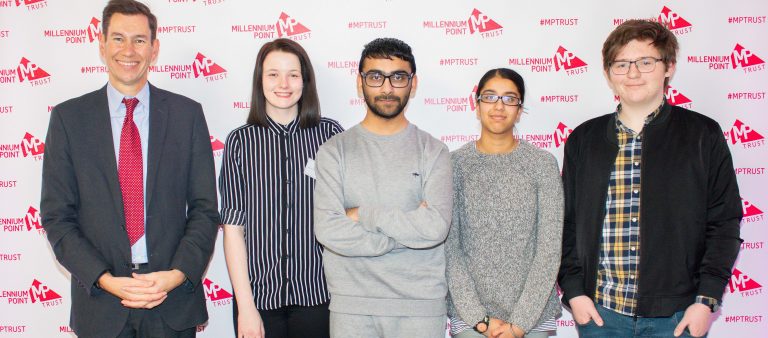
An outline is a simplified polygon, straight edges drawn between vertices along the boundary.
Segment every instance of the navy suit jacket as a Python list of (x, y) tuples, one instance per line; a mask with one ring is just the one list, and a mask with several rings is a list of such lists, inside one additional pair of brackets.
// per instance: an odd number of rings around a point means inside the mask
[[(131, 251), (127, 234), (113, 142), (106, 87), (59, 104), (52, 111), (47, 135), (43, 166), (41, 209), (43, 226), (57, 259), (71, 274), (71, 292), (72, 302), (70, 324), (77, 335), (89, 337), (115, 337), (126, 324), (129, 309), (120, 304), (120, 299), (94, 286), (97, 280), (106, 270), (117, 276), (130, 276)], [(172, 328), (178, 330), (192, 327), (207, 320), (206, 306), (201, 282), (213, 250), (219, 222), (215, 181), (215, 170), (209, 134), (201, 105), (192, 99), (150, 86), (148, 161), (145, 197), (147, 247), (150, 271), (181, 270), (188, 278), (183, 284), (170, 292), (167, 299), (151, 311), (159, 311), (164, 321)]]

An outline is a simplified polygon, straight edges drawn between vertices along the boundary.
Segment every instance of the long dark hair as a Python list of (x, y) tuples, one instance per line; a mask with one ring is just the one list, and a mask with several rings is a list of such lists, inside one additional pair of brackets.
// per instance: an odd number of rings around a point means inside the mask
[(264, 44), (258, 53), (253, 74), (253, 79), (251, 103), (249, 114), (246, 123), (267, 127), (268, 123), (266, 109), (266, 100), (264, 93), (262, 78), (263, 74), (263, 64), (268, 54), (274, 51), (280, 51), (290, 53), (296, 55), (300, 61), (303, 84), (302, 94), (298, 102), (298, 112), (299, 126), (302, 128), (310, 128), (318, 125), (321, 117), (319, 100), (317, 91), (314, 71), (309, 58), (305, 50), (298, 43), (289, 39), (281, 38)]

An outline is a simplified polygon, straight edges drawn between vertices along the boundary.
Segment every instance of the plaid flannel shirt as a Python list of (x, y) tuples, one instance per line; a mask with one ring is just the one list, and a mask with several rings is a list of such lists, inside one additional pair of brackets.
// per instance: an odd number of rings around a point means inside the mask
[[(618, 105), (615, 115), (616, 119), (616, 129), (619, 148), (610, 177), (605, 207), (606, 215), (603, 223), (595, 299), (597, 304), (619, 313), (631, 316), (635, 314), (636, 306), (638, 267), (640, 255), (640, 210), (642, 143), (642, 131), (638, 133), (625, 126), (619, 119), (622, 105)], [(663, 103), (657, 109), (645, 118), (646, 125), (655, 118), (663, 107)]]

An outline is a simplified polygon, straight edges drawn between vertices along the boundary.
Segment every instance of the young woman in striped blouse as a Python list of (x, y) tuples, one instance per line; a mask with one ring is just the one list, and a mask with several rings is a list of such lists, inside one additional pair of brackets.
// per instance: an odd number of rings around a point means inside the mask
[(328, 337), (328, 296), (322, 265), (322, 248), (315, 239), (313, 225), (314, 156), (320, 145), (343, 129), (336, 121), (321, 117), (314, 71), (305, 50), (297, 43), (288, 39), (278, 39), (264, 44), (258, 54), (254, 72), (251, 105), (247, 123), (235, 129), (228, 135), (219, 179), (225, 255), (236, 301), (233, 311), (237, 338)]

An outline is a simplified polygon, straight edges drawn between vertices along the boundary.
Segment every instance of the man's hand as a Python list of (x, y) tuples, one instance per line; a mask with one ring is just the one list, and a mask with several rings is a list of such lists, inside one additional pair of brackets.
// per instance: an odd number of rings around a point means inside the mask
[(145, 292), (154, 286), (155, 282), (148, 280), (141, 280), (129, 277), (114, 277), (110, 272), (106, 272), (99, 277), (98, 282), (99, 287), (122, 300), (121, 302), (124, 306), (132, 308), (146, 308), (146, 305), (155, 303), (160, 304), (167, 296), (167, 292)]
[(360, 208), (356, 207), (354, 208), (346, 209), (346, 216), (351, 219), (355, 222), (357, 222), (359, 221), (358, 210)]
[(687, 327), (690, 334), (694, 337), (700, 337), (705, 335), (709, 330), (711, 323), (711, 311), (709, 307), (703, 304), (698, 303), (694, 303), (687, 308), (682, 319), (675, 329), (674, 332), (674, 336), (678, 337), (682, 335), (686, 327)]
[(149, 309), (153, 308), (163, 302), (167, 296), (167, 293), (174, 289), (183, 283), (186, 277), (182, 272), (176, 269), (166, 271), (161, 271), (144, 274), (133, 273), (133, 278), (138, 280), (150, 282), (153, 284), (148, 287), (133, 287), (135, 286), (126, 287), (125, 290), (132, 293), (141, 294), (154, 294), (156, 295), (163, 294), (165, 297), (147, 303), (142, 306), (141, 304), (125, 300), (121, 301), (123, 305), (129, 307), (141, 307)]
[(571, 308), (573, 317), (577, 324), (582, 325), (586, 325), (590, 320), (594, 321), (596, 325), (602, 327), (604, 323), (602, 319), (598, 313), (594, 303), (588, 296), (580, 296), (574, 297), (569, 300), (569, 304)]

